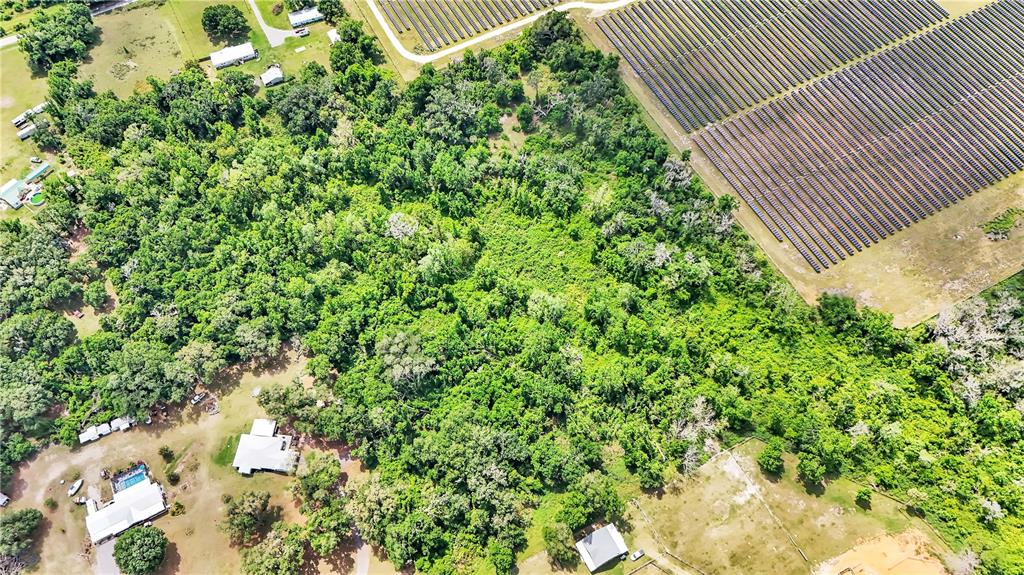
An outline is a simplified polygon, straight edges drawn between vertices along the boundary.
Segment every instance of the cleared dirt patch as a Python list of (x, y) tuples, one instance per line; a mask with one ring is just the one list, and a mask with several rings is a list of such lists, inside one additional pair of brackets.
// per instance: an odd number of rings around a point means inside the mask
[(882, 536), (863, 542), (845, 553), (818, 566), (814, 571), (814, 575), (946, 575), (947, 571), (939, 560), (934, 557), (928, 539), (920, 531), (912, 530), (895, 536)]
[(758, 469), (755, 459), (763, 444), (757, 441), (749, 441), (712, 459), (692, 475), (673, 482), (662, 492), (640, 497), (630, 507), (627, 517), (630, 527), (626, 537), (631, 549), (642, 548), (659, 564), (684, 572), (764, 574), (809, 573), (816, 564), (835, 558), (859, 543), (914, 528), (922, 557), (941, 552), (942, 548), (925, 535), (928, 526), (907, 515), (899, 504), (879, 494), (874, 497), (870, 508), (864, 510), (854, 502), (859, 485), (846, 479), (835, 480), (822, 489), (810, 491), (795, 479), (796, 458), (786, 455), (786, 472), (780, 477), (767, 477)]

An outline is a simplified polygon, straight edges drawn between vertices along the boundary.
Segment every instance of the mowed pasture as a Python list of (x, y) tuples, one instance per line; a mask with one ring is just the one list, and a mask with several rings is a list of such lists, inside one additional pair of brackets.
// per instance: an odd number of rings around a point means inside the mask
[(817, 566), (844, 553), (866, 539), (902, 533), (911, 529), (919, 531), (918, 537), (937, 555), (945, 551), (943, 543), (928, 536), (932, 532), (922, 521), (906, 514), (902, 505), (881, 495), (874, 495), (869, 509), (855, 504), (855, 495), (861, 486), (846, 479), (831, 481), (824, 488), (808, 490), (796, 477), (794, 456), (785, 456), (786, 470), (782, 477), (767, 477), (757, 466), (756, 457), (764, 444), (753, 440), (715, 457), (692, 475), (673, 482), (660, 492), (639, 497), (629, 506), (628, 519), (630, 525), (627, 538), (633, 548), (643, 548), (660, 563), (685, 571), (712, 574), (738, 573), (765, 575), (809, 573)]
[(778, 241), (789, 241), (815, 271), (828, 267), (1024, 168), (1024, 79), (1019, 75), (1024, 63), (1024, 3), (1002, 0), (944, 25), (749, 112), (700, 132), (693, 139)]
[(507, 24), (558, 4), (562, 0), (434, 0), (427, 2), (419, 0), (369, 0), (377, 2), (395, 32), (399, 34), (414, 37), (414, 46), (426, 52), (433, 52), (445, 47), (453, 45), (487, 31)]
[[(30, 168), (29, 158), (33, 155), (42, 155), (32, 140), (20, 140), (17, 136), (18, 129), (10, 121), (26, 110), (45, 100), (47, 96), (46, 76), (34, 75), (28, 67), (24, 55), (15, 44), (0, 49), (0, 184), (16, 177), (23, 177)], [(1, 212), (0, 218), (27, 211), (22, 209), (15, 212), (11, 210)]]
[(736, 2), (641, 0), (598, 20), (599, 27), (630, 66), (635, 70), (667, 111), (689, 132), (762, 101), (944, 19), (949, 14), (933, 0), (830, 2), (770, 1)]

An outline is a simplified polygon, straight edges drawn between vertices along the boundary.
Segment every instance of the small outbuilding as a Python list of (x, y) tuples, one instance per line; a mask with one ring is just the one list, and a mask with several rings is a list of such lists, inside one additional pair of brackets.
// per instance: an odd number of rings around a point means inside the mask
[(10, 497), (5, 494), (1, 493), (0, 494), (0, 507), (3, 507), (8, 505), (10, 501)]
[(258, 53), (250, 41), (242, 44), (227, 47), (221, 50), (211, 53), (210, 60), (215, 69), (220, 69), (226, 67), (240, 64), (258, 57)]
[(620, 533), (614, 524), (609, 524), (591, 533), (576, 543), (576, 547), (588, 569), (593, 572), (616, 560), (624, 560), (628, 553), (628, 549)]
[(341, 40), (340, 35), (337, 30), (333, 28), (327, 31), (327, 36), (331, 45), (335, 44)]
[(288, 17), (290, 24), (294, 29), (311, 23), (320, 21), (324, 19), (324, 17), (317, 7), (308, 7), (288, 14)]
[(284, 435), (276, 435), (276, 421), (267, 419), (254, 419), (250, 433), (241, 435), (232, 465), (242, 474), (249, 475), (254, 471), (263, 470), (290, 473), (296, 466), (298, 459), (298, 453), (291, 449), (291, 437)]
[(279, 64), (273, 64), (264, 73), (260, 75), (261, 83), (266, 87), (268, 87), (282, 83), (284, 80), (284, 75)]

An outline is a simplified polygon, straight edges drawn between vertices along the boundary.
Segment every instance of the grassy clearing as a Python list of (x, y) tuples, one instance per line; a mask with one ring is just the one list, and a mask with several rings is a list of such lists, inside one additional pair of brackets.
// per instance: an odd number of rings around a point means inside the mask
[[(282, 29), (290, 29), (291, 27), (288, 18), (288, 10), (285, 8), (283, 0), (256, 0), (256, 3), (265, 21), (269, 26)], [(274, 6), (282, 6), (277, 15), (274, 14)]]
[[(185, 61), (172, 24), (160, 15), (161, 8), (157, 6), (146, 6), (96, 18), (102, 32), (100, 43), (91, 50), (88, 59), (80, 68), (80, 75), (93, 81), (97, 91), (111, 90), (121, 97), (130, 96), (134, 91), (147, 89), (146, 79), (149, 75), (165, 79), (181, 68)], [(148, 22), (147, 26), (139, 26), (140, 21)]]
[(0, 50), (0, 178), (4, 183), (11, 178), (23, 176), (30, 168), (29, 156), (42, 155), (31, 140), (22, 141), (17, 136), (18, 129), (11, 123), (12, 119), (27, 109), (45, 100), (47, 93), (45, 76), (34, 76), (28, 67), (24, 55), (15, 44)]
[(233, 461), (234, 454), (237, 448), (239, 441), (239, 434), (232, 434), (225, 438), (224, 443), (217, 452), (213, 455), (212, 460), (215, 464), (222, 467), (229, 467)]
[[(629, 524), (627, 541), (631, 546), (644, 548), (654, 559), (663, 548), (668, 552), (661, 560), (685, 568), (673, 555), (707, 573), (746, 573), (750, 574), (805, 573), (814, 565), (835, 557), (865, 539), (917, 529), (925, 533), (932, 533), (925, 523), (906, 514), (902, 505), (876, 493), (868, 510), (855, 504), (855, 496), (861, 485), (843, 478), (830, 482), (823, 490), (809, 490), (796, 479), (796, 458), (785, 455), (786, 470), (781, 478), (769, 478), (760, 471), (755, 460), (763, 444), (754, 439), (716, 457), (693, 475), (673, 482), (663, 491), (637, 498), (638, 507), (631, 507), (627, 516)], [(929, 544), (938, 553), (942, 545), (930, 540)]]

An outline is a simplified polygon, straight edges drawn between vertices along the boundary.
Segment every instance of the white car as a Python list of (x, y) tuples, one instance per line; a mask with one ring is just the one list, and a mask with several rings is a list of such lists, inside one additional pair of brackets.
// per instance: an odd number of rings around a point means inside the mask
[(68, 488), (67, 493), (70, 498), (75, 495), (83, 485), (84, 481), (83, 479), (78, 479)]
[(190, 403), (194, 406), (201, 402), (207, 396), (206, 392), (201, 392), (196, 394), (195, 394)]
[(645, 555), (645, 552), (641, 549), (639, 549), (635, 551), (630, 555), (630, 560), (632, 561), (636, 561), (641, 558)]

